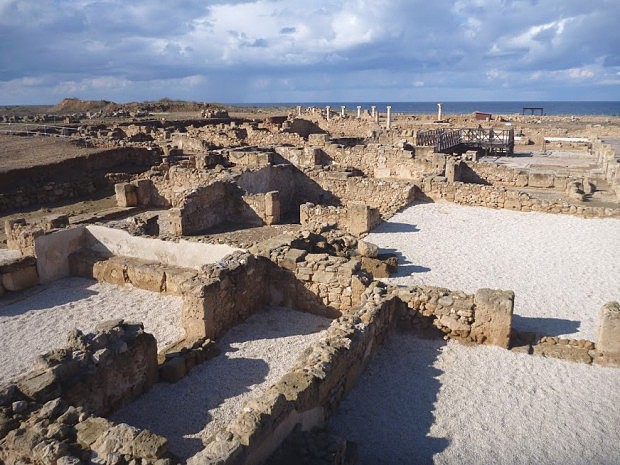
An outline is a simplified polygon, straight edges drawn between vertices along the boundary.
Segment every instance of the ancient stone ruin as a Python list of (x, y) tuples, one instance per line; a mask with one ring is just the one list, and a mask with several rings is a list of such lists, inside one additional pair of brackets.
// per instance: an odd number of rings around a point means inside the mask
[[(90, 332), (71, 328), (62, 344), (32, 355), (29, 369), (0, 380), (0, 464), (229, 464), (300, 463), (298, 453), (319, 463), (355, 464), (355, 446), (343, 438), (320, 429), (353, 387), (372, 358), (394, 331), (495, 346), (506, 350), (588, 364), (620, 367), (620, 307), (613, 301), (601, 308), (597, 341), (564, 339), (553, 335), (519, 332), (513, 328), (514, 291), (482, 288), (473, 293), (433, 286), (398, 286), (381, 281), (399, 270), (399, 253), (383, 252), (363, 237), (400, 210), (417, 202), (446, 201), (465, 205), (592, 218), (620, 218), (620, 154), (590, 127), (586, 142), (573, 134), (560, 134), (548, 141), (532, 117), (520, 116), (512, 118), (514, 152), (523, 152), (537, 146), (575, 153), (568, 165), (531, 155), (529, 165), (520, 158), (430, 144), (423, 131), (479, 125), (465, 115), (447, 123), (419, 116), (393, 115), (390, 111), (352, 112), (297, 108), (288, 115), (259, 118), (238, 117), (231, 111), (201, 109), (194, 120), (123, 119), (70, 123), (52, 144), (73, 144), (74, 155), (48, 163), (44, 161), (0, 170), (0, 214), (5, 214), (4, 237), (9, 250), (0, 255), (0, 300), (28, 300), (38, 288), (50, 289), (70, 277), (179, 301), (180, 312), (169, 318), (182, 336), (162, 347), (142, 322), (125, 316), (99, 321)], [(280, 361), (281, 374), (261, 388), (254, 378), (241, 388), (249, 396), (226, 417), (210, 411), (172, 439), (142, 427), (130, 409), (144, 404), (155, 411), (159, 396), (188, 395), (199, 386), (204, 396), (210, 396), (210, 367), (221, 362), (233, 372), (244, 363), (230, 356), (247, 340), (224, 339), (248, 321), (268, 320), (282, 308), (308, 315), (306, 337), (293, 361)], [(86, 197), (109, 201), (91, 212), (85, 206), (26, 215), (28, 209), (76, 205)], [(40, 130), (20, 132), (15, 126), (2, 139), (38, 142)], [(489, 121), (487, 130), (500, 130), (505, 121)], [(254, 362), (261, 378), (267, 378), (267, 369)], [(179, 417), (195, 418), (190, 411), (177, 410)]]

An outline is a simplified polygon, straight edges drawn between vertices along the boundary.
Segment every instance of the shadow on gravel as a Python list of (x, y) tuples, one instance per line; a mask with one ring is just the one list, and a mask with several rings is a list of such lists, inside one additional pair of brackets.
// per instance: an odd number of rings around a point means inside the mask
[(357, 444), (360, 465), (389, 464), (433, 464), (433, 455), (446, 449), (449, 444), (449, 439), (428, 436), (435, 421), (433, 410), (441, 385), (438, 378), (443, 372), (433, 366), (445, 342), (441, 339), (423, 339), (408, 332), (395, 330), (377, 353), (354, 388), (350, 392), (329, 421), (329, 430)]
[(580, 321), (570, 320), (558, 318), (526, 317), (514, 314), (512, 320), (512, 326), (515, 330), (535, 333), (540, 336), (552, 336), (552, 337), (571, 334), (577, 332), (580, 327)]

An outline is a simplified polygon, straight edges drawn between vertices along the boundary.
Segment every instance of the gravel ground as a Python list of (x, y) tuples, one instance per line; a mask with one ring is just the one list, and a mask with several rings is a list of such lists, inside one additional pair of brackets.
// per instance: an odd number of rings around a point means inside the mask
[(111, 420), (150, 430), (169, 439), (171, 451), (185, 459), (202, 450), (204, 442), (216, 431), (232, 420), (244, 402), (263, 393), (286, 373), (304, 349), (321, 338), (323, 331), (331, 324), (329, 319), (284, 308), (275, 307), (253, 315), (244, 322), (231, 329), (217, 342), (222, 354), (193, 369), (185, 378), (174, 384), (159, 383), (132, 404), (126, 406), (111, 416)]
[(64, 346), (67, 332), (76, 327), (86, 332), (92, 331), (98, 322), (116, 318), (143, 322), (146, 330), (156, 337), (159, 349), (185, 336), (180, 321), (182, 302), (180, 297), (167, 296), (130, 287), (121, 287), (81, 278), (65, 278), (46, 285), (40, 285), (18, 295), (5, 295), (0, 300), (0, 354), (0, 385), (13, 380), (19, 375), (31, 368), (36, 356), (52, 349)]
[(472, 293), (483, 287), (515, 291), (515, 311), (514, 326), (518, 329), (556, 336), (563, 335), (594, 340), (596, 336), (599, 309), (607, 302), (620, 299), (620, 219), (585, 219), (571, 216), (539, 213), (528, 213), (463, 206), (449, 203), (417, 204), (399, 213), (373, 231), (367, 238), (387, 251), (395, 251), (401, 255), (398, 276), (385, 280), (398, 284), (429, 284)]
[[(620, 462), (620, 369), (604, 368), (518, 354), (492, 346), (464, 346), (455, 341), (423, 340), (409, 334), (394, 333), (329, 422), (335, 431), (358, 444), (362, 464), (434, 463), (439, 464), (615, 464)], [(620, 221), (583, 219), (569, 216), (512, 212), (439, 203), (415, 205), (405, 210), (375, 230), (367, 239), (386, 249), (401, 252), (403, 265), (398, 276), (389, 280), (401, 284), (431, 284), (472, 292), (481, 287), (512, 289), (516, 292), (514, 326), (547, 334), (595, 339), (599, 308), (605, 301), (620, 299)]]

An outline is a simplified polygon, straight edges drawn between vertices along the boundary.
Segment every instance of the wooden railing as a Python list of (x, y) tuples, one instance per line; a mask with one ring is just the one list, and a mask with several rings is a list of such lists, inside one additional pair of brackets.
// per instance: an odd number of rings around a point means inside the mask
[(490, 153), (502, 152), (511, 155), (514, 149), (514, 129), (486, 129), (480, 128), (440, 129), (425, 131), (421, 131), (417, 133), (416, 145), (421, 146), (434, 147), (434, 151), (438, 153), (449, 153), (463, 149), (467, 150), (472, 149), (483, 149)]

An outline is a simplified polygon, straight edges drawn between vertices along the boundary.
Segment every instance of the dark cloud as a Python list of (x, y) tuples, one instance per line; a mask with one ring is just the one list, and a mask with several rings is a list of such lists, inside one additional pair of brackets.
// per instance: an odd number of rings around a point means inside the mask
[(412, 99), (417, 100), (480, 99), (526, 98), (533, 95), (547, 99), (593, 98), (620, 99), (620, 30), (615, 23), (620, 16), (620, 3), (604, 0), (554, 2), (550, 0), (458, 0), (454, 1), (388, 0), (373, 2), (353, 0), (318, 0), (310, 5), (301, 0), (210, 1), (114, 0), (57, 0), (51, 3), (34, 0), (0, 0), (0, 104), (53, 102), (72, 90), (72, 96), (118, 100), (156, 99), (162, 96), (223, 101), (338, 99)]

